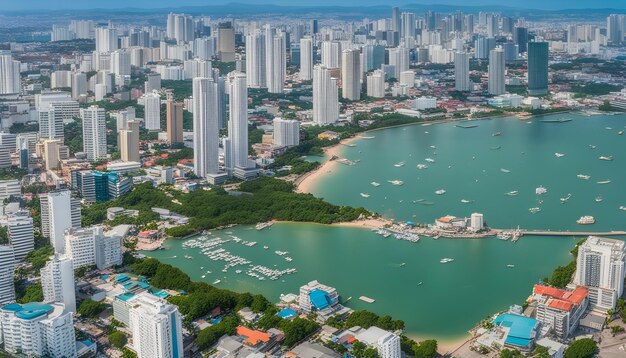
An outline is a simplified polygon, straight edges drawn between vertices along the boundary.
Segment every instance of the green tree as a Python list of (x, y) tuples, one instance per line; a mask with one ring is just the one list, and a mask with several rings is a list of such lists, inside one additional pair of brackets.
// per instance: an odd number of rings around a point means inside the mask
[(110, 334), (109, 335), (109, 342), (115, 347), (120, 349), (124, 347), (127, 343), (127, 338), (125, 334), (120, 331), (115, 330), (115, 331)]
[(414, 351), (415, 358), (433, 358), (437, 356), (437, 340), (426, 340), (420, 342), (415, 346)]
[(83, 317), (90, 318), (94, 318), (100, 314), (107, 306), (103, 303), (94, 301), (90, 299), (84, 299), (80, 304), (76, 312)]
[(592, 339), (588, 338), (584, 338), (574, 341), (566, 350), (564, 356), (566, 358), (591, 358), (596, 354), (597, 350), (597, 346), (596, 342)]

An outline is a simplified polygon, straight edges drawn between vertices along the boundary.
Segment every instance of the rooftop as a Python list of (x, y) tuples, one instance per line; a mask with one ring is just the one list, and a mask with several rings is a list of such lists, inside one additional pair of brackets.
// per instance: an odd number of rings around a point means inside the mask
[(237, 335), (246, 337), (246, 343), (247, 343), (253, 346), (257, 345), (260, 341), (265, 343), (270, 340), (270, 335), (266, 333), (257, 330), (253, 330), (243, 326), (239, 326), (236, 331)]
[(505, 343), (515, 346), (524, 347), (528, 347), (530, 343), (535, 337), (538, 320), (523, 316), (506, 313), (498, 316), (493, 322), (494, 325), (505, 328), (508, 328), (508, 332)]
[(14, 303), (6, 305), (2, 307), (3, 310), (10, 311), (14, 312), (17, 317), (21, 319), (27, 320), (31, 320), (46, 314), (50, 312), (54, 307), (50, 305), (38, 302), (29, 302), (31, 303), (22, 304)]

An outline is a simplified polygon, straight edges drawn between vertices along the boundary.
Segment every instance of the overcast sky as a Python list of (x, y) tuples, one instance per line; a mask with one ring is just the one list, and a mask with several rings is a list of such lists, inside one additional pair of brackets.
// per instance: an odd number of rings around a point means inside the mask
[(0, 0), (0, 11), (7, 10), (52, 9), (56, 10), (69, 9), (81, 9), (104, 8), (111, 9), (132, 7), (143, 8), (155, 8), (187, 6), (220, 5), (232, 3), (291, 5), (340, 5), (347, 6), (380, 5), (426, 4), (478, 6), (489, 5), (501, 5), (521, 8), (546, 9), (550, 10), (576, 8), (613, 8), (626, 9), (626, 0), (518, 0), (398, 0), (394, 1), (382, 0), (259, 0), (178, 0), (174, 1), (170, 0), (20, 0)]

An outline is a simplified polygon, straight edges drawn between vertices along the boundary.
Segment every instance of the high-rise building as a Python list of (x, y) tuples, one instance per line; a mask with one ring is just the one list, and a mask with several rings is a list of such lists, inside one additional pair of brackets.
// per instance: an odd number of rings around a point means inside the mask
[(195, 28), (195, 24), (192, 16), (182, 14), (176, 14), (170, 13), (167, 18), (166, 31), (167, 37), (176, 40), (178, 44), (189, 42), (194, 40)]
[(478, 37), (475, 41), (475, 57), (478, 59), (488, 59), (490, 51), (496, 47), (496, 43), (495, 38), (489, 37), (490, 38), (484, 37)]
[(0, 304), (7, 304), (15, 301), (16, 297), (15, 292), (14, 279), (15, 263), (14, 252), (12, 247), (8, 245), (0, 245)]
[(19, 353), (24, 356), (51, 357), (61, 357), (76, 358), (76, 345), (73, 321), (71, 312), (66, 312), (64, 305), (60, 303), (47, 304), (36, 302), (21, 304), (14, 303), (6, 305), (0, 308), (0, 320), (2, 324), (2, 338), (5, 350), (13, 355)]
[(45, 164), (46, 170), (55, 170), (59, 169), (59, 165), (61, 160), (69, 158), (69, 148), (63, 144), (63, 139), (48, 139), (43, 141), (43, 157)]
[(64, 138), (64, 129), (63, 118), (61, 114), (58, 110), (51, 106), (45, 109), (39, 110), (39, 134), (41, 139), (49, 139)]
[(381, 70), (376, 70), (372, 73), (367, 75), (367, 96), (375, 98), (383, 98), (385, 95), (385, 73)]
[(196, 38), (193, 43), (193, 53), (194, 57), (203, 60), (208, 60), (212, 59), (215, 55), (215, 38), (211, 37), (204, 37), (202, 38)]
[(470, 54), (465, 52), (456, 52), (454, 57), (455, 77), (455, 89), (458, 91), (471, 91), (472, 87), (469, 74), (469, 64)]
[(123, 239), (126, 234), (128, 229), (128, 225), (120, 225), (107, 232), (102, 235), (96, 237), (95, 248), (95, 264), (100, 271), (115, 265), (121, 265), (123, 260), (122, 249), (122, 243)]
[(548, 92), (548, 70), (549, 50), (549, 46), (547, 42), (530, 42), (528, 45), (528, 95), (546, 95)]
[(145, 116), (144, 120), (145, 128), (152, 131), (160, 131), (161, 129), (160, 117), (161, 99), (158, 93), (153, 91), (152, 93), (148, 93), (144, 95), (144, 109)]
[(394, 66), (394, 78), (399, 79), (399, 77), (401, 72), (409, 70), (409, 50), (401, 45), (400, 47), (394, 48), (389, 49), (389, 65)]
[(530, 298), (531, 302), (536, 303), (536, 319), (547, 327), (551, 327), (555, 335), (561, 339), (567, 339), (578, 327), (581, 316), (584, 314), (588, 306), (588, 289), (582, 286), (578, 286), (573, 290), (565, 290), (553, 287), (538, 285), (533, 286), (533, 294)]
[(626, 29), (626, 15), (620, 14), (610, 14), (607, 18), (607, 41), (612, 44), (619, 44), (623, 42)]
[(341, 74), (342, 82), (342, 97), (351, 100), (360, 100), (361, 90), (361, 76), (360, 51), (355, 49), (345, 50), (342, 53), (342, 70)]
[(205, 177), (209, 174), (217, 174), (219, 170), (218, 163), (218, 152), (219, 148), (218, 141), (219, 134), (218, 130), (219, 122), (218, 114), (216, 110), (219, 100), (217, 83), (211, 78), (193, 78), (193, 96), (192, 105), (194, 136), (193, 140), (194, 154), (194, 173), (199, 177)]
[(312, 80), (313, 72), (313, 42), (311, 37), (303, 37), (300, 41), (300, 70), (299, 75), (300, 79), (304, 81)]
[(12, 179), (10, 180), (0, 180), (0, 201), (4, 201), (4, 200), (9, 198), (13, 195), (21, 195), (21, 187), (20, 182), (16, 179)]
[(577, 267), (573, 282), (574, 284), (586, 286), (589, 290), (589, 299), (592, 306), (601, 310), (614, 309), (618, 298), (622, 296), (624, 288), (625, 269), (626, 245), (623, 241), (619, 240), (590, 236), (583, 244), (578, 247)]
[(212, 64), (211, 60), (191, 59), (193, 60), (184, 60), (184, 71), (185, 79), (192, 79), (196, 77), (211, 77), (213, 73)]
[(105, 109), (93, 105), (88, 108), (81, 110), (82, 125), (83, 135), (83, 148), (88, 160), (93, 161), (107, 158), (106, 127)]
[(24, 215), (10, 215), (7, 220), (8, 235), (10, 244), (13, 248), (16, 261), (21, 261), (25, 259), (32, 250), (34, 250), (34, 242), (33, 219), (26, 214)]
[(502, 48), (496, 48), (498, 49), (491, 50), (489, 54), (488, 77), (488, 92), (493, 95), (500, 95), (505, 93), (505, 63), (504, 52)]
[(266, 47), (267, 75), (267, 85), (269, 93), (282, 93), (284, 88), (284, 84), (286, 72), (286, 34), (281, 32), (274, 34), (269, 40), (266, 36), (266, 41), (270, 46)]
[(80, 73), (72, 73), (72, 81), (71, 85), (72, 89), (72, 98), (77, 99), (82, 95), (86, 95), (88, 87), (87, 84), (87, 78), (85, 73), (78, 72)]
[(59, 190), (40, 195), (42, 233), (44, 237), (49, 238), (56, 253), (65, 253), (65, 230), (72, 228), (80, 228), (81, 224), (81, 216), (80, 201), (72, 197), (70, 190)]
[(273, 144), (279, 146), (290, 147), (299, 145), (299, 141), (300, 137), (299, 130), (300, 126), (299, 121), (295, 120), (290, 120), (277, 117), (273, 119)]
[(391, 25), (392, 31), (400, 32), (401, 24), (401, 17), (400, 12), (398, 7), (392, 7)]
[(339, 118), (339, 113), (338, 92), (337, 79), (332, 77), (330, 69), (322, 65), (318, 65), (314, 67), (313, 74), (313, 121), (319, 125), (325, 125), (337, 122)]
[(230, 156), (233, 168), (237, 167), (246, 169), (250, 166), (248, 162), (248, 116), (247, 111), (248, 105), (247, 98), (246, 75), (242, 73), (237, 73), (231, 78), (230, 89), (230, 103), (229, 107), (230, 111), (230, 119), (228, 125), (228, 133), (230, 140)]
[(117, 29), (108, 27), (99, 27), (95, 29), (96, 31), (96, 47), (95, 51), (99, 53), (109, 53), (114, 51), (119, 48), (118, 43), (118, 36)]
[(381, 65), (385, 64), (385, 47), (380, 45), (367, 45), (362, 48), (363, 56), (363, 62), (362, 64), (363, 72), (367, 72), (373, 70), (380, 69)]
[(394, 333), (388, 332), (388, 333), (379, 338), (377, 342), (377, 348), (378, 354), (380, 358), (401, 358), (402, 356), (400, 337)]
[(131, 75), (131, 56), (129, 51), (125, 50), (117, 50), (112, 52), (111, 57), (111, 72), (117, 76), (123, 77)]
[(401, 15), (401, 22), (402, 22), (400, 31), (400, 35), (402, 39), (411, 38), (415, 38), (416, 28), (416, 20), (415, 13), (407, 12), (403, 12)]
[(102, 227), (97, 226), (93, 226), (95, 227), (70, 229), (66, 230), (64, 238), (65, 240), (65, 255), (72, 260), (74, 269), (95, 265), (96, 259), (96, 243), (103, 235)]
[(327, 68), (331, 69), (336, 68), (340, 68), (341, 58), (341, 43), (337, 41), (323, 41), (321, 48), (321, 64)]
[(11, 155), (16, 152), (17, 145), (16, 141), (17, 137), (16, 134), (9, 133), (5, 132), (0, 132), (0, 168), (8, 168), (12, 166)]
[(219, 23), (217, 32), (218, 36), (218, 57), (220, 61), (225, 62), (235, 62), (235, 31), (231, 22)]
[(183, 143), (183, 102), (176, 102), (170, 99), (166, 103), (166, 121), (168, 141), (173, 144), (176, 143)]
[(68, 257), (56, 254), (50, 258), (40, 272), (44, 303), (51, 303), (58, 302), (63, 303), (67, 312), (76, 312), (76, 297), (75, 288), (74, 269), (72, 260)]
[(246, 73), (248, 80), (248, 86), (251, 88), (263, 88), (267, 86), (266, 76), (267, 74), (266, 65), (266, 49), (265, 36), (263, 32), (259, 30), (257, 30), (246, 36), (245, 51), (246, 49)]
[(514, 43), (518, 45), (518, 49), (519, 53), (523, 53), (527, 51), (528, 37), (528, 29), (525, 27), (516, 27), (514, 31)]
[(180, 314), (176, 306), (171, 304), (166, 301), (148, 293), (144, 292), (132, 297), (129, 301), (130, 306), (129, 313), (129, 328), (132, 333), (133, 340), (133, 348), (137, 352), (138, 358), (179, 358), (183, 356), (182, 326)]
[(161, 75), (157, 73), (151, 73), (147, 75), (146, 81), (144, 85), (144, 93), (149, 93), (155, 90), (157, 91), (161, 89)]
[(14, 60), (10, 51), (0, 50), (0, 94), (17, 94), (21, 92), (20, 66), (20, 62)]
[(131, 120), (126, 123), (127, 128), (118, 130), (119, 139), (118, 140), (118, 145), (120, 152), (120, 157), (121, 161), (128, 162), (140, 162), (139, 149), (139, 121)]

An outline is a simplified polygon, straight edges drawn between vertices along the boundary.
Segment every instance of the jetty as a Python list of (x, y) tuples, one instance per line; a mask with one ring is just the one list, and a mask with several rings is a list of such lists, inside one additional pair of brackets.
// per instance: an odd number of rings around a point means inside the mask
[(361, 296), (360, 295), (359, 300), (363, 301), (367, 303), (374, 303), (375, 301), (376, 300), (365, 296)]

